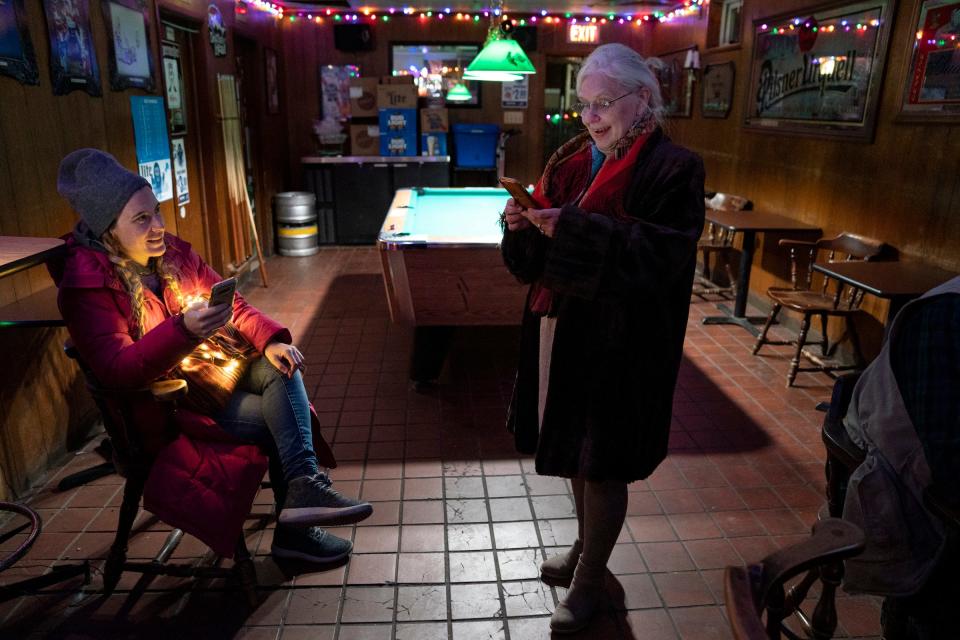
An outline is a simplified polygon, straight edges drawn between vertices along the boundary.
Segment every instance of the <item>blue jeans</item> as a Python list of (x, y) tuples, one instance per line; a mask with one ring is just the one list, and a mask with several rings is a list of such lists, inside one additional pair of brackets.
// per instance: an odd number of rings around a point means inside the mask
[(240, 440), (266, 445), (268, 450), (275, 451), (282, 466), (283, 476), (287, 482), (298, 477), (320, 473), (313, 446), (309, 403), (300, 371), (295, 372), (293, 378), (288, 378), (279, 372), (266, 358), (261, 356), (251, 363), (226, 406), (214, 418), (223, 429)]

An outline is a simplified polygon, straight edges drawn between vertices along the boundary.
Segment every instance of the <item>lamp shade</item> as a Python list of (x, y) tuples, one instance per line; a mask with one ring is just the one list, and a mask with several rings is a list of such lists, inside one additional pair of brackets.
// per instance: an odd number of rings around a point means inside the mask
[(462, 82), (458, 82), (446, 93), (446, 98), (448, 101), (459, 102), (471, 100), (473, 96), (467, 87)]
[(532, 74), (536, 72), (534, 67), (529, 58), (517, 42), (511, 39), (491, 39), (475, 58), (468, 66), (464, 75), (466, 79), (501, 81), (512, 81), (521, 79), (522, 75)]

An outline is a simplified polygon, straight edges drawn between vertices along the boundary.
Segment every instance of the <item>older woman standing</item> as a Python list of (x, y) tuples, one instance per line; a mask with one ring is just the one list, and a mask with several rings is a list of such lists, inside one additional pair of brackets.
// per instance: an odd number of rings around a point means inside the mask
[(662, 100), (657, 81), (643, 57), (623, 44), (601, 45), (585, 60), (576, 81), (585, 131), (564, 145), (550, 159), (533, 195), (543, 209), (522, 209), (511, 199), (504, 210), (505, 231), (501, 247), (506, 265), (516, 277), (531, 284), (523, 319), (519, 368), (508, 420), (520, 452), (535, 453), (537, 473), (571, 478), (580, 536), (568, 551), (541, 564), (543, 577), (573, 582), (550, 621), (553, 632), (575, 632), (588, 624), (602, 593), (606, 565), (625, 519), (628, 483), (648, 477), (666, 456), (673, 395), (682, 353), (698, 240), (704, 223), (704, 171), (700, 157), (671, 143), (661, 130)]

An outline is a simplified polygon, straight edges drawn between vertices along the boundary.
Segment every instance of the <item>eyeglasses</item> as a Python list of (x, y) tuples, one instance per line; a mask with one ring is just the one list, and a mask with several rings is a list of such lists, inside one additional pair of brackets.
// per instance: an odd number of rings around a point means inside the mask
[(595, 113), (602, 113), (611, 107), (613, 103), (634, 93), (633, 91), (632, 91), (613, 99), (601, 99), (590, 102), (577, 102), (571, 106), (574, 111), (582, 114), (589, 110)]

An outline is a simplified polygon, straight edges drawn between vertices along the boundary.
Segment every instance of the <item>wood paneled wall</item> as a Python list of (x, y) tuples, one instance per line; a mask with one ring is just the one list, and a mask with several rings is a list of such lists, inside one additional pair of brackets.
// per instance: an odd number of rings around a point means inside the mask
[[(372, 27), (375, 49), (361, 52), (342, 52), (334, 49), (333, 22), (315, 25), (301, 21), (283, 23), (286, 88), (297, 99), (288, 103), (290, 162), (291, 177), (300, 179), (300, 157), (314, 154), (316, 149), (311, 127), (314, 119), (320, 116), (319, 66), (327, 64), (357, 64), (363, 77), (378, 77), (390, 74), (389, 59), (391, 42), (461, 42), (483, 44), (489, 26), (488, 22), (467, 23), (398, 17), (386, 23), (379, 22)], [(505, 173), (526, 182), (535, 182), (539, 177), (542, 167), (545, 122), (543, 118), (544, 78), (547, 56), (587, 56), (592, 49), (590, 45), (574, 45), (566, 43), (566, 25), (537, 25), (538, 47), (528, 54), (538, 71), (529, 81), (529, 105), (524, 111), (524, 125), (504, 125), (500, 83), (483, 83), (480, 108), (450, 107), (450, 123), (492, 123), (521, 130), (520, 134), (510, 139), (507, 146)], [(648, 23), (641, 26), (605, 25), (600, 27), (601, 42), (622, 42), (641, 51), (646, 49), (653, 27)]]
[[(191, 201), (185, 208), (186, 219), (171, 200), (161, 204), (168, 229), (188, 237), (214, 267), (223, 272), (228, 256), (225, 239), (228, 202), (216, 86), (217, 73), (237, 74), (235, 35), (248, 39), (247, 54), (253, 53), (254, 61), (244, 66), (253, 73), (244, 79), (255, 87), (248, 95), (248, 113), (254, 147), (258, 221), (267, 252), (272, 248), (271, 199), (274, 192), (287, 188), (286, 116), (267, 114), (263, 84), (263, 47), (282, 51), (278, 22), (260, 11), (234, 16), (234, 2), (215, 0), (227, 25), (227, 57), (213, 57), (205, 24), (209, 2), (197, 0), (160, 0), (149, 3), (157, 96), (164, 93), (159, 51), (161, 14), (199, 30), (193, 41), (193, 68), (184, 70), (186, 98), (193, 101), (194, 120), (186, 135), (188, 148)], [(106, 32), (99, 2), (89, 1), (90, 21), (101, 78), (102, 97), (92, 97), (81, 91), (54, 97), (50, 82), (47, 27), (40, 2), (27, 1), (26, 13), (40, 73), (40, 85), (27, 87), (8, 77), (0, 77), (0, 227), (0, 235), (59, 236), (71, 231), (77, 217), (56, 191), (57, 168), (62, 157), (76, 148), (88, 146), (107, 150), (129, 169), (137, 166), (129, 97), (145, 93), (138, 90), (110, 91)], [(1, 329), (0, 348), (5, 363), (0, 378), (0, 497), (20, 495), (50, 463), (81, 438), (91, 426), (95, 414), (75, 365), (62, 355), (65, 329)], [(44, 267), (40, 267), (0, 280), (0, 306), (52, 285)]]
[[(701, 16), (659, 26), (655, 32), (652, 54), (697, 44), (701, 52), (701, 65), (734, 60), (736, 67), (736, 88), (732, 111), (727, 119), (705, 119), (700, 116), (701, 85), (695, 86), (693, 118), (670, 120), (673, 139), (703, 155), (709, 188), (748, 196), (761, 209), (778, 212), (822, 227), (826, 236), (847, 230), (880, 239), (893, 246), (904, 257), (922, 260), (960, 272), (960, 125), (900, 123), (896, 119), (907, 73), (906, 66), (914, 38), (913, 18), (919, 0), (902, 0), (897, 3), (888, 49), (873, 143), (863, 143), (745, 130), (743, 123), (751, 55), (753, 20), (794, 11), (803, 16), (804, 9), (818, 3), (807, 0), (744, 0), (743, 46), (712, 50), (704, 48), (709, 7)], [(750, 290), (760, 302), (767, 287), (787, 283), (786, 260), (772, 240), (758, 245)], [(868, 349), (877, 350), (881, 341), (880, 320), (885, 317), (887, 304), (868, 295), (863, 306), (877, 319), (866, 326)]]

